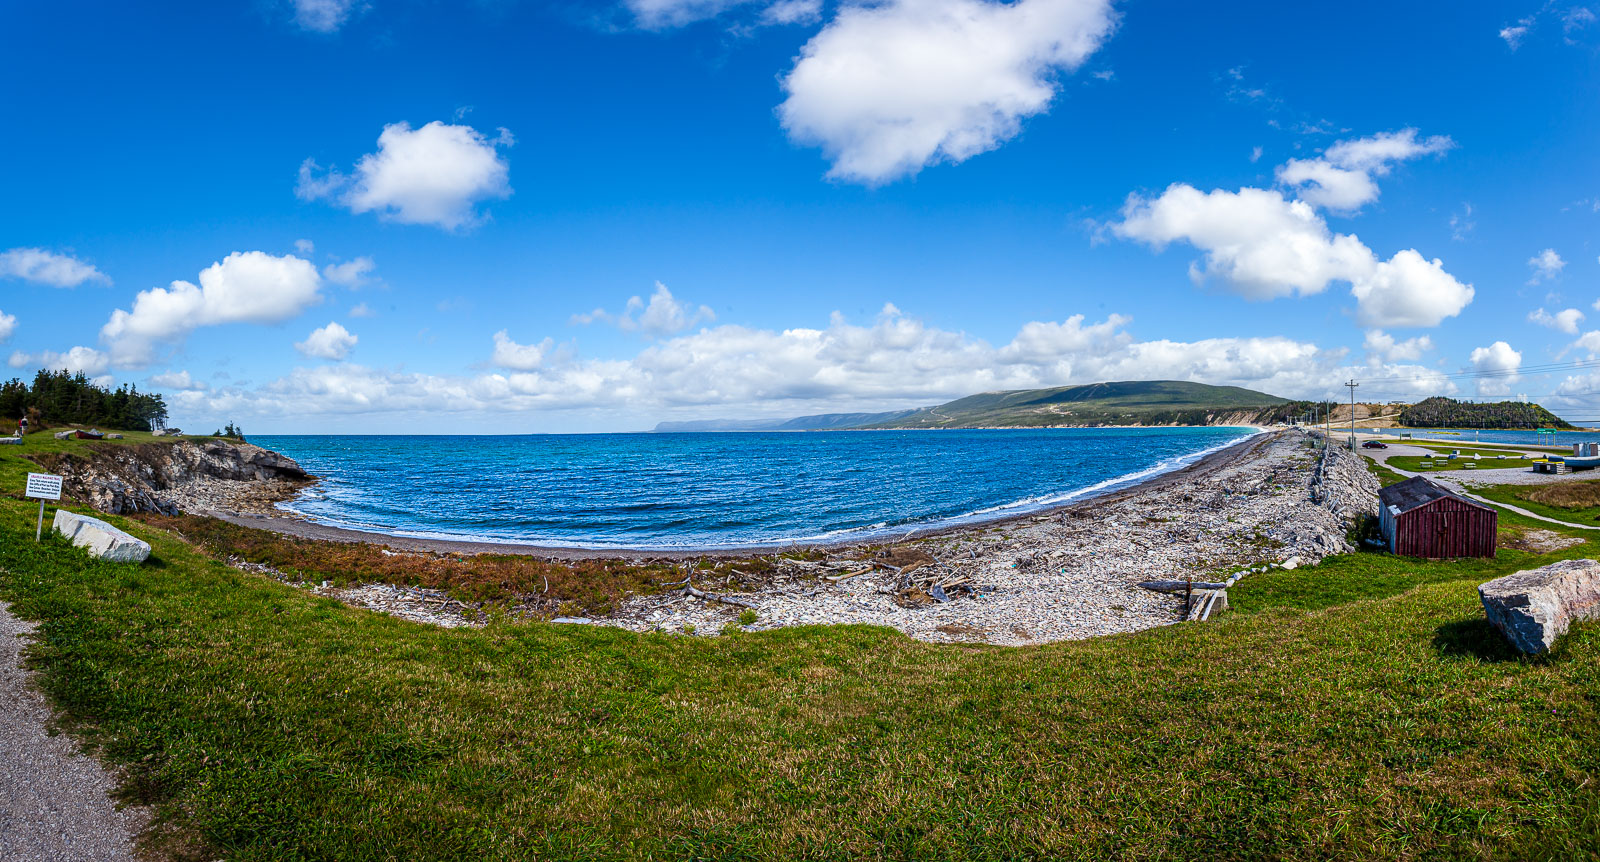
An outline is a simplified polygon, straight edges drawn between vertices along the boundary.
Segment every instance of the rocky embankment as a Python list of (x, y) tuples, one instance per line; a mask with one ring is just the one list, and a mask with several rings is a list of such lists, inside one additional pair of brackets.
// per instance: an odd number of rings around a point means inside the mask
[(313, 480), (293, 459), (251, 444), (217, 439), (185, 439), (132, 446), (110, 445), (91, 446), (89, 454), (41, 454), (36, 459), (45, 469), (63, 476), (66, 495), (106, 514), (147, 512), (166, 514), (213, 512), (271, 513), (275, 503), (289, 499)]
[[(1274, 566), (1313, 564), (1328, 555), (1354, 551), (1347, 537), (1357, 517), (1375, 512), (1378, 484), (1354, 453), (1336, 448), (1316, 451), (1302, 432), (1289, 431), (1260, 436), (1239, 451), (1177, 475), (1045, 515), (906, 542), (876, 557), (847, 548), (822, 563), (788, 561), (769, 588), (729, 596), (752, 606), (758, 620), (746, 629), (815, 624), (865, 623), (887, 625), (924, 640), (1027, 644), (1134, 631), (1181, 621), (1186, 611), (1182, 597), (1140, 589), (1139, 582), (1163, 579), (1213, 581), (1258, 573)], [(612, 617), (594, 622), (639, 630), (715, 632), (737, 619), (742, 607), (683, 593), (629, 598)], [(704, 591), (725, 592), (715, 580), (699, 583)], [(913, 576), (902, 574), (912, 560), (922, 559)], [(868, 573), (838, 579), (868, 566)]]

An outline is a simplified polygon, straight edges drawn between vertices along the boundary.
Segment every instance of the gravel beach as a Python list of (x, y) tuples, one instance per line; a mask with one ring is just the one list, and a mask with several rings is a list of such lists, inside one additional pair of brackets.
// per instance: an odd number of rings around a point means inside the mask
[[(1375, 511), (1377, 483), (1356, 455), (1343, 449), (1317, 450), (1300, 430), (1263, 433), (1187, 467), (1117, 492), (1047, 512), (936, 532), (892, 545), (839, 545), (820, 548), (823, 560), (775, 558), (777, 574), (757, 589), (738, 592), (740, 555), (650, 552), (649, 558), (678, 560), (687, 579), (692, 565), (712, 560), (714, 571), (694, 570), (695, 588), (733, 600), (729, 603), (677, 591), (626, 598), (606, 617), (571, 621), (624, 628), (714, 634), (733, 624), (750, 631), (789, 626), (825, 624), (882, 624), (927, 641), (1023, 645), (1136, 631), (1183, 620), (1186, 599), (1140, 588), (1139, 581), (1168, 579), (1223, 580), (1280, 565), (1301, 565), (1351, 550), (1345, 536), (1355, 516)], [(404, 539), (335, 529), (300, 520), (230, 516), (228, 520), (303, 537), (381, 543), (401, 553), (525, 553), (564, 559), (580, 556), (630, 557), (625, 553)], [(353, 605), (439, 625), (476, 624), (479, 614), (437, 592), (378, 584), (308, 587)], [(903, 583), (900, 569), (917, 570), (921, 588)]]

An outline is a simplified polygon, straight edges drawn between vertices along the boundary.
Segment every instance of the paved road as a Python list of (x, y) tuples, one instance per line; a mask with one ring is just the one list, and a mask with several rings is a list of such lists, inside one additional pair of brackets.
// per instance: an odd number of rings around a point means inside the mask
[(0, 860), (7, 862), (120, 862), (134, 859), (132, 837), (148, 822), (144, 812), (136, 809), (117, 810), (109, 795), (116, 782), (95, 760), (79, 753), (76, 744), (66, 735), (49, 736), (45, 729), (52, 714), (43, 696), (29, 685), (29, 675), (21, 666), (20, 655), (24, 638), (34, 627), (12, 615), (6, 603), (0, 601)]

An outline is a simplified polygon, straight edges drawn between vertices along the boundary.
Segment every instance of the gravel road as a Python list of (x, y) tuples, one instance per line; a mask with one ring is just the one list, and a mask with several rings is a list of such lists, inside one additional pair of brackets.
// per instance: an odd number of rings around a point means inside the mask
[(116, 782), (95, 760), (80, 753), (74, 741), (66, 735), (48, 735), (46, 728), (52, 714), (43, 696), (29, 684), (30, 675), (21, 666), (23, 640), (35, 627), (11, 615), (9, 605), (0, 601), (0, 859), (9, 862), (68, 862), (135, 859), (132, 836), (143, 830), (148, 818), (144, 811), (133, 807), (118, 810), (109, 796)]

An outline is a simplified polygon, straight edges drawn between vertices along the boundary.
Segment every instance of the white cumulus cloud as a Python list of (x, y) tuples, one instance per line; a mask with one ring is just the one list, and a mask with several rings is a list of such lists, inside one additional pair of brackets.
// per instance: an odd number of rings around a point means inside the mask
[(314, 265), (293, 255), (274, 256), (258, 251), (232, 253), (199, 273), (199, 286), (179, 279), (166, 288), (153, 288), (138, 293), (130, 310), (116, 310), (101, 331), (101, 339), (108, 347), (115, 365), (139, 367), (153, 361), (158, 345), (178, 341), (198, 327), (232, 323), (276, 323), (290, 319), (321, 300), (321, 280)]
[(625, 5), (639, 26), (646, 29), (663, 29), (683, 26), (695, 22), (714, 18), (736, 10), (754, 10), (757, 23), (776, 25), (813, 22), (819, 19), (822, 5), (821, 0), (625, 0)]
[(1458, 313), (1472, 300), (1474, 290), (1443, 271), (1441, 260), (1426, 261), (1416, 250), (1403, 250), (1384, 262), (1353, 235), (1335, 234), (1309, 204), (1285, 199), (1278, 191), (1245, 187), (1236, 192), (1217, 190), (1206, 193), (1186, 184), (1175, 184), (1153, 200), (1131, 195), (1123, 209), (1123, 220), (1111, 226), (1116, 234), (1161, 248), (1173, 242), (1184, 241), (1205, 252), (1205, 266), (1193, 272), (1200, 277), (1216, 277), (1245, 298), (1261, 299), (1321, 293), (1334, 281), (1348, 282), (1357, 301), (1359, 322), (1370, 327), (1433, 326)]
[(590, 312), (574, 315), (571, 322), (581, 324), (601, 322), (614, 324), (625, 331), (637, 331), (653, 336), (676, 334), (704, 322), (715, 321), (715, 312), (706, 305), (695, 306), (677, 300), (666, 285), (658, 281), (649, 301), (635, 295), (628, 300), (622, 313), (615, 315), (598, 308)]
[(17, 326), (17, 319), (15, 316), (0, 312), (0, 343), (6, 342), (15, 331)]
[(1445, 318), (1456, 316), (1472, 301), (1475, 291), (1471, 285), (1462, 283), (1444, 270), (1441, 259), (1428, 260), (1416, 250), (1398, 251), (1388, 262), (1376, 262), (1368, 272), (1352, 280), (1351, 292), (1357, 301), (1357, 321), (1365, 326), (1430, 327), (1439, 325)]
[(71, 288), (89, 282), (110, 284), (111, 280), (92, 265), (71, 256), (33, 247), (18, 247), (0, 253), (0, 278), (14, 278), (55, 287)]
[(1290, 186), (1302, 186), (1302, 199), (1290, 199), (1278, 190), (1244, 187), (1235, 192), (1220, 189), (1204, 192), (1186, 183), (1175, 183), (1153, 199), (1132, 193), (1124, 204), (1121, 221), (1109, 226), (1116, 235), (1146, 243), (1159, 250), (1174, 242), (1186, 242), (1204, 253), (1203, 264), (1191, 264), (1190, 275), (1197, 283), (1213, 277), (1244, 298), (1259, 300), (1320, 293), (1335, 281), (1349, 283), (1361, 325), (1374, 328), (1435, 326), (1460, 312), (1471, 302), (1475, 290), (1444, 271), (1442, 261), (1427, 259), (1414, 249), (1401, 250), (1385, 262), (1354, 235), (1334, 233), (1316, 206), (1350, 210), (1376, 197), (1377, 188), (1371, 177), (1386, 173), (1394, 162), (1454, 146), (1447, 137), (1418, 140), (1413, 129), (1335, 143), (1320, 159), (1291, 161), (1278, 170), (1279, 180)]
[(1477, 390), (1480, 395), (1498, 396), (1509, 395), (1512, 387), (1518, 378), (1517, 372), (1522, 358), (1521, 353), (1515, 350), (1505, 341), (1497, 341), (1487, 347), (1475, 348), (1469, 356), (1475, 371), (1492, 375), (1477, 380)]
[(295, 24), (307, 30), (322, 33), (333, 33), (340, 29), (359, 7), (356, 0), (291, 0)]
[(1385, 361), (1414, 361), (1420, 359), (1425, 352), (1433, 350), (1434, 345), (1430, 337), (1424, 335), (1402, 341), (1381, 330), (1374, 329), (1367, 332), (1364, 339), (1364, 348), (1370, 353)]
[(1009, 342), (997, 345), (964, 333), (932, 326), (889, 305), (870, 323), (852, 323), (836, 312), (822, 328), (760, 329), (735, 325), (709, 327), (650, 344), (630, 358), (581, 358), (546, 341), (521, 345), (502, 330), (493, 336), (492, 371), (467, 377), (373, 369), (350, 363), (302, 368), (254, 390), (236, 387), (209, 393), (194, 408), (238, 416), (476, 413), (481, 415), (527, 413), (558, 422), (550, 411), (579, 411), (586, 416), (608, 416), (611, 427), (646, 427), (658, 419), (732, 412), (772, 416), (843, 410), (877, 410), (930, 404), (978, 392), (1114, 380), (1171, 379), (1238, 385), (1286, 396), (1331, 397), (1337, 381), (1349, 376), (1401, 377), (1397, 390), (1416, 395), (1455, 391), (1437, 372), (1415, 366), (1368, 363), (1351, 368), (1344, 352), (1285, 337), (1219, 338), (1191, 341), (1137, 341), (1127, 330), (1131, 318), (1116, 314), (1094, 322), (1078, 314), (1061, 321), (1026, 322)]
[(327, 265), (323, 270), (323, 275), (326, 280), (332, 283), (354, 288), (362, 286), (370, 279), (366, 278), (375, 268), (375, 262), (369, 257), (358, 257), (346, 262)]
[(336, 321), (326, 325), (313, 331), (306, 340), (295, 344), (296, 350), (306, 357), (333, 360), (344, 360), (359, 341), (358, 336), (351, 333)]
[(1577, 334), (1579, 330), (1579, 324), (1585, 319), (1585, 315), (1579, 309), (1569, 308), (1551, 314), (1541, 307), (1529, 313), (1528, 318), (1530, 322), (1568, 334)]
[(802, 49), (798, 61), (782, 83), (787, 96), (778, 110), (782, 125), (795, 141), (820, 147), (832, 163), (829, 177), (874, 184), (909, 175), (937, 162), (959, 162), (996, 148), (1019, 133), (1024, 119), (1047, 111), (1057, 91), (1056, 76), (1077, 69), (1111, 33), (1116, 22), (1109, 0), (1017, 0), (1008, 4), (989, 0), (886, 0), (876, 3), (847, 3)]
[(301, 165), (296, 194), (304, 200), (328, 199), (358, 213), (377, 212), (381, 217), (402, 223), (435, 225), (450, 231), (476, 226), (486, 217), (477, 205), (485, 201), (510, 197), (509, 165), (499, 150), (512, 144), (511, 134), (502, 128), (492, 141), (471, 127), (434, 121), (414, 130), (405, 122), (386, 125), (379, 137), (377, 152), (363, 156), (348, 177), (335, 170), (322, 171), (314, 160), (308, 159)]
[(1186, 184), (1174, 184), (1153, 200), (1131, 194), (1122, 211), (1123, 220), (1112, 227), (1119, 236), (1142, 241), (1160, 249), (1173, 242), (1184, 240), (1207, 254), (1204, 274), (1222, 278), (1241, 295), (1254, 300), (1320, 293), (1334, 280), (1347, 280), (1371, 268), (1373, 253), (1353, 235), (1335, 235), (1307, 203), (1287, 200), (1277, 191), (1245, 187), (1236, 192), (1217, 190), (1206, 193)]
[(76, 346), (65, 352), (46, 350), (36, 354), (31, 354), (20, 351), (13, 352), (8, 363), (12, 368), (34, 367), (50, 370), (65, 370), (72, 373), (81, 373), (93, 378), (100, 379), (110, 367), (110, 358), (103, 352), (85, 346)]
[(1532, 272), (1532, 276), (1528, 282), (1530, 286), (1545, 280), (1555, 278), (1564, 268), (1566, 263), (1553, 248), (1547, 248), (1529, 259), (1527, 263)]
[(1386, 132), (1368, 137), (1337, 142), (1328, 148), (1319, 159), (1292, 159), (1278, 169), (1277, 178), (1284, 185), (1296, 189), (1301, 199), (1315, 206), (1337, 211), (1352, 212), (1379, 198), (1379, 189), (1373, 177), (1388, 175), (1395, 163), (1446, 151), (1455, 145), (1448, 136), (1433, 136), (1419, 140), (1417, 129), (1409, 128), (1394, 132)]
[(206, 383), (194, 379), (187, 370), (180, 370), (153, 375), (148, 382), (156, 388), (183, 391), (204, 391), (209, 388)]
[(491, 359), (492, 364), (497, 367), (515, 371), (535, 371), (543, 365), (546, 355), (550, 353), (554, 345), (553, 339), (547, 338), (538, 344), (523, 345), (510, 338), (506, 330), (501, 330), (493, 335), (494, 348)]

